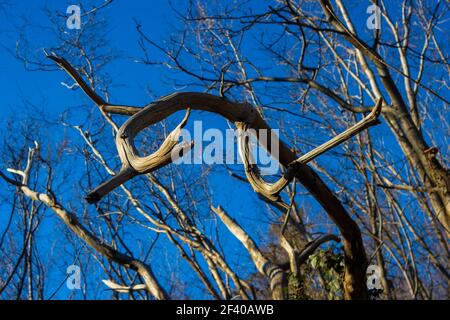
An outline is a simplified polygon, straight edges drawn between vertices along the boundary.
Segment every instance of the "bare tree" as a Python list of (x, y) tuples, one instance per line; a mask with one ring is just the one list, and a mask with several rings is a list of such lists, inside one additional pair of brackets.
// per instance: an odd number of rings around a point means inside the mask
[[(82, 247), (101, 267), (106, 287), (110, 289), (114, 298), (153, 299), (189, 298), (188, 285), (198, 280), (205, 297), (217, 299), (255, 299), (259, 298), (290, 299), (323, 298), (365, 299), (378, 292), (367, 292), (366, 271), (369, 264), (379, 266), (383, 298), (434, 298), (448, 295), (450, 251), (448, 247), (450, 204), (450, 183), (446, 145), (448, 138), (448, 103), (445, 92), (449, 68), (438, 25), (448, 14), (448, 4), (438, 1), (432, 5), (419, 1), (403, 1), (399, 14), (381, 0), (373, 3), (381, 8), (382, 28), (369, 33), (359, 27), (361, 21), (350, 15), (356, 10), (342, 1), (284, 1), (255, 5), (250, 2), (237, 7), (199, 1), (191, 3), (186, 13), (175, 12), (185, 28), (171, 36), (169, 45), (161, 45), (151, 39), (140, 24), (135, 24), (143, 57), (138, 61), (149, 66), (161, 64), (172, 69), (176, 83), (198, 88), (198, 92), (173, 92), (142, 107), (110, 103), (108, 85), (111, 80), (101, 71), (114, 56), (92, 47), (93, 30), (104, 5), (88, 11), (89, 20), (79, 37), (66, 39), (55, 16), (56, 34), (65, 45), (52, 47), (45, 55), (67, 73), (74, 82), (65, 86), (72, 90), (81, 89), (97, 109), (86, 112), (86, 125), (74, 125), (66, 115), (52, 123), (68, 130), (79, 139), (76, 154), (84, 166), (76, 199), (87, 198), (74, 207), (53, 184), (58, 160), (49, 158), (52, 148), (42, 152), (43, 138), (26, 152), (31, 140), (26, 140), (21, 151), (11, 149), (9, 154), (21, 154), (16, 161), (5, 160), (11, 174), (1, 173), (2, 178), (16, 189), (10, 212), (24, 212), (23, 248), (9, 258), (7, 277), (1, 279), (0, 295), (5, 289), (23, 296), (26, 279), (28, 299), (43, 298), (42, 267), (33, 251), (34, 233), (39, 223), (41, 210), (50, 210), (86, 247)], [(237, 144), (243, 165), (240, 170), (226, 168), (232, 179), (249, 184), (260, 200), (261, 207), (272, 220), (271, 232), (258, 239), (214, 198), (205, 175), (215, 168), (204, 168), (192, 174), (187, 167), (170, 164), (191, 151), (193, 143), (177, 143), (180, 133), (196, 110), (214, 113), (234, 124), (239, 134)], [(271, 180), (265, 180), (252, 160), (251, 136), (281, 163), (283, 175)], [(222, 223), (240, 244), (256, 272), (249, 278), (233, 261), (233, 253), (223, 250), (219, 235)], [(162, 254), (175, 251), (190, 274), (161, 272)], [(26, 51), (17, 50), (17, 57), (41, 71), (55, 69), (48, 61), (27, 56)], [(258, 128), (271, 132), (280, 127), (279, 154), (275, 153), (271, 142), (258, 135)], [(150, 50), (160, 50), (168, 60), (159, 62), (150, 60)], [(169, 117), (180, 110), (186, 115), (173, 129)], [(148, 238), (135, 246), (126, 231)], [(0, 249), (11, 231), (7, 226), (0, 242)], [(40, 172), (37, 165), (46, 163), (49, 172)], [(327, 213), (327, 218), (314, 213), (321, 209)], [(163, 242), (171, 251), (157, 249)], [(265, 58), (251, 52), (257, 47)], [(308, 201), (306, 195), (311, 195), (316, 202)], [(364, 130), (382, 122), (376, 129)], [(209, 219), (222, 222), (209, 225)], [(332, 243), (342, 243), (342, 250)]]

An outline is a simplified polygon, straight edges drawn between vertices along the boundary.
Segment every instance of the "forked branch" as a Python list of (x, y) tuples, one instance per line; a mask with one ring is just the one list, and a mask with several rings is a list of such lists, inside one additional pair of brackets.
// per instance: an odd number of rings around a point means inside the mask
[[(104, 100), (93, 94), (92, 89), (87, 86), (74, 68), (64, 59), (53, 54), (48, 56), (70, 74), (85, 92), (104, 112), (125, 115), (133, 115), (124, 125), (117, 137), (116, 146), (120, 147), (118, 151), (123, 162), (137, 165), (139, 168), (140, 160), (132, 145), (132, 140), (137, 133), (147, 126), (154, 124), (181, 110), (189, 109), (208, 111), (220, 115), (234, 123), (242, 122), (246, 124), (257, 132), (261, 129), (265, 129), (271, 134), (272, 130), (252, 105), (245, 103), (238, 103), (206, 93), (186, 92), (173, 94), (162, 98), (142, 108), (104, 104)], [(271, 141), (259, 141), (266, 150), (279, 161), (281, 165), (288, 169), (295, 168), (295, 177), (317, 200), (327, 212), (331, 219), (338, 227), (342, 235), (346, 262), (344, 293), (346, 299), (367, 299), (367, 290), (365, 282), (367, 259), (365, 253), (360, 230), (341, 203), (318, 175), (309, 167), (300, 161), (290, 147), (278, 139), (279, 146), (277, 154), (272, 151)], [(135, 171), (125, 172), (112, 183), (108, 183), (101, 189), (103, 195), (109, 193), (108, 189), (128, 180), (140, 171), (135, 168), (129, 168)], [(99, 197), (95, 193), (90, 202), (98, 201)], [(125, 156), (132, 155), (131, 163)]]
[(380, 97), (370, 114), (365, 117), (360, 121), (343, 132), (290, 163), (285, 174), (275, 183), (268, 183), (260, 176), (258, 167), (255, 163), (251, 154), (250, 143), (250, 138), (251, 132), (248, 125), (244, 123), (236, 123), (239, 132), (238, 141), (238, 145), (239, 153), (244, 164), (246, 176), (254, 191), (269, 201), (280, 204), (283, 208), (287, 208), (287, 205), (281, 202), (279, 194), (294, 177), (300, 165), (304, 165), (331, 149), (341, 144), (369, 127), (379, 123), (378, 118), (381, 112), (383, 102)]

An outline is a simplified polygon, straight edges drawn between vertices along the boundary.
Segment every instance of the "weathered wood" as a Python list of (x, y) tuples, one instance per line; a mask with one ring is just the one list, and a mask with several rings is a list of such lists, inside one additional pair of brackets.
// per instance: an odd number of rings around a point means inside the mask
[(285, 174), (275, 183), (268, 183), (260, 176), (258, 166), (254, 163), (249, 145), (250, 136), (251, 132), (248, 128), (248, 124), (241, 122), (235, 122), (238, 129), (238, 150), (244, 165), (247, 178), (254, 191), (271, 202), (281, 203), (281, 207), (287, 209), (287, 205), (281, 202), (279, 194), (295, 176), (299, 165), (304, 165), (331, 149), (348, 140), (369, 127), (379, 123), (378, 118), (381, 113), (383, 101), (379, 99), (376, 105), (369, 114), (360, 121), (338, 135), (307, 153), (289, 164)]
[(116, 146), (122, 163), (122, 167), (119, 173), (87, 194), (86, 200), (90, 203), (98, 202), (101, 198), (113, 190), (127, 181), (141, 174), (149, 173), (162, 167), (170, 163), (188, 152), (194, 143), (186, 143), (178, 144), (178, 140), (181, 130), (186, 124), (190, 113), (188, 109), (184, 118), (178, 126), (171, 132), (157, 151), (145, 157), (140, 157), (135, 147), (134, 140), (137, 133), (132, 134), (135, 122), (128, 122), (123, 125), (116, 138)]
[[(25, 170), (7, 170), (22, 177), (20, 182), (8, 178), (7, 181), (18, 187), (23, 194), (31, 200), (40, 202), (53, 211), (70, 230), (78, 237), (97, 252), (105, 258), (137, 272), (142, 278), (145, 285), (145, 289), (157, 299), (162, 300), (169, 299), (169, 297), (154, 275), (151, 267), (144, 262), (137, 259), (127, 254), (120, 252), (97, 237), (82, 224), (74, 213), (70, 211), (60, 204), (50, 191), (47, 193), (41, 193), (34, 190), (28, 186), (28, 182), (30, 171), (35, 153), (38, 147), (36, 143), (36, 148), (30, 148), (28, 155), (27, 164)], [(6, 176), (0, 172), (0, 175), (5, 178)]]
[[(175, 93), (165, 97), (141, 109), (135, 107), (119, 106), (105, 103), (103, 99), (98, 99), (98, 97), (84, 82), (73, 67), (65, 60), (53, 54), (48, 56), (70, 74), (72, 78), (76, 81), (88, 96), (105, 112), (123, 114), (133, 114), (122, 127), (116, 141), (116, 145), (125, 146), (125, 150), (118, 150), (119, 154), (122, 153), (121, 160), (125, 160), (128, 153), (137, 155), (127, 137), (133, 137), (144, 128), (160, 121), (178, 111), (188, 109), (208, 111), (218, 114), (233, 122), (243, 122), (256, 131), (258, 139), (258, 130), (265, 129), (271, 135), (273, 131), (252, 105), (248, 103), (236, 103), (210, 94), (191, 92)], [(345, 255), (344, 295), (348, 299), (367, 299), (367, 290), (365, 281), (367, 261), (360, 230), (341, 203), (313, 169), (304, 164), (299, 163), (295, 176), (322, 206), (328, 214), (330, 218), (338, 227), (342, 235)], [(272, 154), (271, 139), (260, 140), (262, 146), (286, 168), (299, 157), (279, 138), (279, 154)], [(125, 180), (125, 174), (119, 181)], [(96, 201), (96, 196), (91, 199)]]

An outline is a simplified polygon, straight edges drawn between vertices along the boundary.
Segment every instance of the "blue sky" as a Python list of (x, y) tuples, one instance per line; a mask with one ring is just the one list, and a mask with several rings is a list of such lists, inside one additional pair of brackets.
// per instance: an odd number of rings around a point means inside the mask
[[(14, 56), (20, 34), (17, 30), (24, 30), (29, 40), (28, 52), (37, 60), (43, 59), (43, 49), (51, 48), (54, 44), (54, 38), (50, 29), (51, 24), (44, 10), (58, 11), (64, 13), (71, 1), (58, 1), (26, 1), (10, 3), (1, 13), (0, 26), (0, 86), (2, 90), (2, 104), (0, 108), (0, 120), (3, 126), (12, 117), (22, 122), (29, 114), (30, 108), (40, 110), (40, 114), (49, 119), (58, 119), (66, 109), (91, 103), (80, 90), (70, 91), (60, 83), (68, 78), (63, 71), (36, 71), (34, 65), (26, 65)], [(168, 35), (179, 27), (177, 19), (173, 19), (169, 1), (159, 0), (155, 1), (136, 1), (136, 6), (127, 1), (115, 1), (111, 6), (104, 10), (102, 15), (107, 21), (105, 33), (109, 45), (120, 57), (107, 66), (106, 71), (113, 80), (109, 91), (113, 102), (142, 106), (149, 102), (152, 98), (168, 94), (176, 90), (186, 90), (190, 88), (177, 88), (170, 84), (171, 73), (165, 68), (161, 67), (150, 68), (134, 62), (135, 58), (140, 56), (138, 41), (134, 20), (139, 21), (148, 36), (161, 44), (168, 40)], [(42, 251), (46, 253), (50, 265), (46, 290), (47, 299), (54, 291), (56, 299), (83, 298), (81, 292), (73, 292), (60, 285), (64, 280), (66, 267), (76, 259), (76, 254), (72, 249), (65, 249), (65, 227), (52, 217), (49, 212), (37, 235), (37, 240)], [(257, 217), (255, 211), (263, 211), (258, 204), (259, 200), (255, 197), (249, 201), (241, 202), (238, 195), (247, 193), (251, 190), (247, 185), (230, 181), (233, 185), (221, 190), (212, 190), (213, 198), (220, 204), (236, 214), (252, 212), (252, 217), (245, 217), (239, 222), (244, 226), (253, 225)], [(240, 254), (240, 244), (230, 237), (227, 230), (221, 226), (221, 237), (226, 240), (224, 246), (237, 253), (230, 256), (236, 263), (243, 258)], [(66, 129), (60, 126), (43, 127), (41, 132), (56, 142), (69, 134)], [(99, 293), (105, 289), (99, 279), (104, 279), (97, 273), (90, 273), (89, 289)], [(205, 126), (228, 128), (227, 124), (217, 116), (209, 115)], [(67, 253), (56, 261), (52, 261), (52, 252), (63, 252)], [(62, 197), (76, 203), (68, 187)], [(7, 215), (1, 215), (0, 220), (0, 231), (6, 225)], [(70, 119), (73, 124), (84, 120), (73, 113)], [(159, 52), (153, 50), (152, 57), (156, 60), (163, 58)], [(70, 179), (76, 180), (76, 170), (70, 169)], [(227, 174), (222, 171), (217, 174), (223, 178)], [(55, 244), (55, 231), (60, 233)], [(8, 206), (2, 205), (2, 209), (7, 212)], [(103, 291), (102, 296), (108, 297), (109, 293)], [(254, 236), (260, 228), (253, 228)], [(59, 174), (59, 180), (68, 178)], [(188, 289), (195, 292), (196, 286)], [(78, 241), (78, 247), (83, 246)], [(217, 222), (210, 221), (213, 225)], [(94, 296), (92, 291), (89, 296)]]
[[(0, 83), (2, 102), (0, 109), (0, 119), (2, 128), (11, 117), (22, 120), (28, 115), (27, 108), (37, 108), (49, 119), (56, 119), (68, 108), (74, 110), (69, 120), (74, 124), (84, 123), (83, 115), (76, 114), (76, 106), (89, 105), (96, 109), (80, 90), (69, 90), (60, 83), (68, 78), (63, 71), (30, 71), (34, 66), (27, 66), (14, 55), (18, 43), (21, 47), (27, 44), (17, 42), (20, 37), (20, 30), (24, 30), (29, 41), (28, 52), (38, 59), (43, 59), (43, 48), (50, 48), (55, 45), (55, 40), (50, 29), (51, 23), (44, 11), (45, 7), (51, 11), (64, 13), (68, 5), (78, 4), (74, 1), (18, 1), (10, 3), (0, 11)], [(178, 87), (173, 84), (173, 78), (179, 76), (166, 68), (158, 66), (150, 67), (135, 63), (135, 59), (141, 56), (134, 19), (140, 22), (145, 33), (154, 41), (164, 44), (169, 40), (169, 35), (183, 28), (178, 19), (174, 18), (169, 2), (165, 0), (139, 1), (115, 0), (112, 5), (103, 11), (102, 16), (105, 20), (104, 35), (109, 48), (117, 54), (117, 58), (104, 69), (111, 80), (109, 91), (113, 103), (142, 106), (155, 98), (176, 91), (187, 91), (199, 88)], [(268, 220), (266, 208), (256, 196), (246, 197), (252, 193), (248, 185), (232, 180), (222, 168), (211, 176), (212, 195), (215, 202), (225, 207), (227, 211), (238, 217), (240, 223), (257, 239), (266, 228)], [(54, 267), (47, 292), (51, 293), (57, 288), (64, 276), (65, 267), (75, 258), (72, 250)], [(229, 256), (237, 263), (241, 259), (247, 263), (249, 259), (241, 255), (240, 244), (230, 237), (225, 228), (221, 227), (221, 236), (230, 251), (237, 253)], [(355, 23), (360, 26), (365, 25), (367, 1), (360, 1), (351, 3)], [(49, 251), (50, 242), (46, 242), (54, 233), (56, 221), (49, 219), (41, 229), (39, 236), (43, 248)], [(57, 141), (69, 134), (66, 128), (51, 126), (42, 128), (43, 132)], [(204, 125), (224, 129), (228, 128), (228, 124), (217, 116), (202, 114), (202, 119), (207, 120)], [(377, 127), (378, 132), (384, 135), (386, 146), (395, 151), (397, 147), (384, 124)], [(250, 38), (246, 54), (258, 61), (263, 62), (267, 57), (250, 46), (255, 43)], [(95, 273), (90, 275), (91, 285), (101, 291), (105, 287), (99, 282), (101, 275)], [(72, 296), (64, 285), (55, 297), (63, 299)], [(308, 201), (312, 213), (309, 217), (314, 217), (320, 210), (316, 202)], [(158, 50), (150, 50), (151, 58), (155, 60), (164, 59)], [(172, 3), (182, 12), (186, 2), (179, 0)], [(339, 170), (340, 163), (329, 162), (327, 168)], [(226, 181), (226, 187), (214, 187), (214, 182)], [(69, 177), (76, 183), (76, 173), (73, 167)], [(360, 28), (363, 38), (371, 34), (365, 28)], [(70, 198), (70, 187), (63, 199), (77, 201)], [(317, 221), (328, 223), (324, 215), (320, 215)], [(6, 216), (2, 215), (0, 219), (0, 231)], [(57, 231), (63, 233), (64, 227), (58, 224)], [(253, 9), (258, 12), (261, 1)], [(395, 156), (402, 157), (401, 153), (392, 152)], [(327, 156), (320, 159), (326, 164)], [(80, 293), (76, 293), (75, 298), (81, 298)], [(6, 212), (7, 206), (0, 206)], [(214, 220), (206, 223), (215, 224)], [(94, 1), (98, 5), (102, 1)], [(196, 114), (196, 121), (200, 117)]]

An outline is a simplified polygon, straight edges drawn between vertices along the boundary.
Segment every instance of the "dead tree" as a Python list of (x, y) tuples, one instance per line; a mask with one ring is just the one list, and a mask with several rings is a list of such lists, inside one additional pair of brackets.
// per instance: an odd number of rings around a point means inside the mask
[[(249, 103), (236, 103), (206, 93), (176, 93), (165, 97), (143, 108), (108, 104), (89, 87), (75, 69), (65, 59), (54, 54), (47, 55), (69, 74), (89, 97), (94, 101), (101, 111), (106, 113), (127, 115), (131, 116), (118, 131), (116, 137), (116, 146), (123, 166), (120, 172), (88, 194), (87, 199), (90, 203), (99, 201), (106, 194), (126, 181), (140, 174), (147, 174), (172, 162), (171, 153), (175, 150), (178, 155), (188, 151), (193, 144), (177, 145), (177, 138), (180, 129), (185, 125), (189, 115), (189, 109), (197, 109), (216, 113), (235, 123), (241, 132), (250, 129), (271, 129), (256, 110)], [(367, 297), (365, 284), (366, 258), (359, 229), (336, 198), (316, 174), (305, 164), (309, 161), (367, 128), (377, 123), (377, 119), (381, 111), (381, 99), (367, 117), (341, 134), (301, 157), (297, 157), (295, 153), (280, 140), (280, 154), (278, 155), (280, 163), (287, 168), (287, 174), (274, 186), (265, 182), (257, 175), (257, 171), (249, 163), (250, 152), (246, 140), (240, 142), (240, 149), (244, 162), (248, 179), (255, 191), (270, 201), (274, 201), (278, 194), (294, 177), (304, 184), (322, 205), (339, 228), (343, 238), (346, 266), (344, 286), (346, 299), (363, 299)], [(104, 254), (107, 258), (130, 266), (143, 274), (148, 289), (156, 298), (166, 298), (165, 292), (158, 286), (149, 269), (137, 262), (99, 244), (95, 237), (82, 228), (74, 218), (49, 195), (37, 193), (29, 189), (26, 183), (15, 181), (3, 175), (7, 181), (16, 185), (29, 197), (41, 201), (55, 211), (72, 230), (89, 244)], [(162, 120), (177, 111), (187, 108), (187, 114), (179, 125), (166, 139), (160, 148), (155, 153), (145, 157), (140, 157), (134, 145), (134, 137), (143, 129)], [(270, 154), (272, 148), (269, 141), (263, 145)], [(280, 291), (274, 289), (274, 297), (282, 298)], [(317, 248), (318, 241), (309, 248)], [(298, 259), (294, 253), (293, 262)], [(226, 224), (230, 226), (230, 219)], [(222, 212), (221, 217), (226, 218)]]

